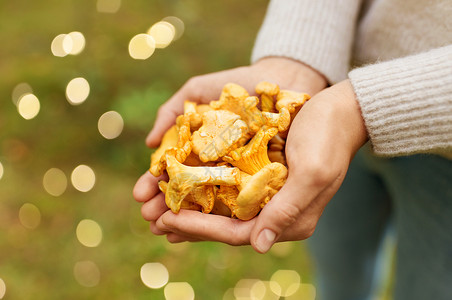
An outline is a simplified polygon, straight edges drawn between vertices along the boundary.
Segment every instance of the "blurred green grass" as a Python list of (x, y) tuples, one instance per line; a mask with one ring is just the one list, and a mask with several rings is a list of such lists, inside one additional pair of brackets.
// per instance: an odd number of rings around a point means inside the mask
[[(247, 64), (254, 39), (266, 8), (266, 0), (200, 1), (148, 0), (124, 1), (119, 11), (113, 15), (96, 12), (96, 1), (30, 1), (13, 1), (0, 1), (0, 123), (0, 161), (4, 167), (4, 174), (0, 181), (0, 277), (6, 284), (6, 299), (163, 299), (163, 289), (151, 290), (140, 281), (140, 268), (146, 262), (161, 262), (169, 269), (170, 282), (187, 281), (192, 285), (197, 299), (219, 299), (242, 278), (255, 278), (267, 281), (277, 269), (293, 269), (299, 272), (304, 282), (312, 282), (309, 259), (303, 245), (294, 242), (266, 255), (258, 255), (249, 247), (234, 247), (213, 243), (171, 245), (162, 237), (152, 236), (140, 214), (140, 205), (134, 202), (130, 192), (136, 180), (148, 167), (150, 150), (144, 146), (144, 139), (152, 125), (157, 108), (191, 76)], [(177, 16), (185, 22), (185, 32), (181, 39), (163, 50), (158, 50), (147, 61), (134, 61), (127, 53), (128, 42), (135, 34), (146, 31), (150, 25), (169, 15)], [(78, 164), (88, 164), (96, 172), (96, 184), (92, 191), (83, 194), (69, 185), (63, 196), (55, 197), (47, 194), (42, 185), (43, 175), (49, 168), (58, 167), (68, 176)], [(41, 103), (41, 110), (36, 118), (26, 121), (20, 116), (11, 100), (11, 92), (20, 81), (30, 84)], [(86, 48), (80, 55), (61, 58), (52, 56), (50, 45), (56, 34), (80, 31), (86, 36)], [(97, 132), (97, 121), (101, 114), (114, 109), (124, 117), (125, 127), (118, 139), (106, 140)], [(94, 219), (103, 229), (103, 240), (98, 247), (88, 248), (80, 244), (74, 232), (81, 219)], [(85, 77), (91, 85), (91, 92), (86, 102), (79, 106), (72, 106), (65, 100), (65, 87), (73, 77)], [(100, 271), (100, 283), (94, 287), (83, 287), (74, 279), (73, 270), (75, 263), (86, 260), (95, 261)], [(37, 229), (28, 229), (21, 225), (18, 214), (23, 203), (32, 203), (41, 211), (41, 221)]]

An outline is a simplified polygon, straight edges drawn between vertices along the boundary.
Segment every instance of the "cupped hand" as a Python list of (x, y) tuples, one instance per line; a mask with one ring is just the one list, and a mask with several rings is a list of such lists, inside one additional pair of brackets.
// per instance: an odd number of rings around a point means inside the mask
[[(200, 103), (207, 103), (218, 98), (225, 83), (233, 82), (241, 85), (252, 94), (257, 83), (265, 80), (279, 85), (283, 89), (295, 90), (313, 95), (326, 87), (327, 83), (325, 79), (321, 74), (302, 63), (291, 59), (280, 57), (269, 57), (261, 60), (252, 65), (195, 77), (189, 80), (164, 104), (160, 107), (154, 127), (146, 139), (146, 144), (150, 147), (158, 146), (165, 131), (175, 123), (176, 116), (183, 113), (183, 104), (186, 99)], [(164, 201), (164, 195), (159, 191), (157, 182), (165, 177), (156, 178), (147, 171), (137, 182), (134, 188), (133, 194), (136, 201), (143, 202), (142, 211), (143, 217), (151, 223), (151, 231), (157, 234), (165, 233), (157, 228), (154, 223), (162, 214), (168, 210)], [(174, 235), (169, 234), (169, 240)]]
[[(169, 241), (174, 242), (204, 240), (218, 241), (234, 245), (251, 244), (257, 252), (264, 253), (277, 241), (300, 240), (305, 239), (312, 235), (319, 219), (325, 207), (341, 185), (354, 154), (367, 140), (367, 134), (357, 101), (351, 85), (347, 80), (323, 91), (308, 101), (293, 122), (287, 139), (286, 152), (289, 171), (287, 182), (282, 188), (263, 209), (259, 215), (250, 221), (241, 221), (220, 216), (204, 214), (194, 211), (182, 211), (176, 215), (170, 211), (164, 212), (156, 221), (151, 210), (143, 209), (144, 216), (152, 221), (151, 230), (157, 234), (166, 234)], [(152, 206), (156, 206), (157, 201)]]

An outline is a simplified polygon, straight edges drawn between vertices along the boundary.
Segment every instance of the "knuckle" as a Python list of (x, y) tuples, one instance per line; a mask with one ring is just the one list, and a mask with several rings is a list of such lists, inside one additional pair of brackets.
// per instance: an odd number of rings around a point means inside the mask
[(141, 214), (143, 218), (147, 221), (153, 221), (152, 214), (152, 210), (148, 209), (147, 205), (142, 205), (141, 208)]
[(301, 212), (300, 208), (297, 206), (289, 202), (285, 202), (278, 210), (274, 211), (276, 219), (280, 224), (284, 228), (296, 222)]
[(314, 220), (308, 218), (304, 223), (302, 227), (302, 229), (300, 233), (300, 239), (302, 240), (306, 239), (310, 237), (314, 234), (316, 227), (317, 222)]
[(158, 110), (157, 113), (159, 117), (164, 117), (170, 113), (169, 108), (166, 102), (165, 104), (161, 105)]
[(335, 178), (335, 172), (330, 167), (326, 166), (323, 164), (314, 163), (313, 165), (307, 167), (307, 170), (305, 178), (308, 178), (310, 185), (317, 187), (323, 187), (329, 185)]

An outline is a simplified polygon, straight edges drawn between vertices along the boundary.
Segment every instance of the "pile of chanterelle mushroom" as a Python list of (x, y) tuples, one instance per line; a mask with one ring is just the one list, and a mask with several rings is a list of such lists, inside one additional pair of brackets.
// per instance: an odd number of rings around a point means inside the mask
[(212, 101), (208, 104), (197, 104), (186, 100), (184, 106), (184, 114), (177, 117), (176, 124), (165, 133), (160, 146), (151, 156), (150, 172), (155, 176), (161, 176), (166, 169), (169, 178), (169, 182), (159, 181), (159, 188), (165, 195), (165, 203), (176, 214), (181, 209), (189, 209), (248, 220), (256, 216), (268, 201), (281, 189), (287, 177), (287, 171), (285, 157), (285, 141), (291, 122), (304, 103), (310, 98), (307, 94), (286, 90), (280, 90), (278, 85), (262, 81), (256, 87), (256, 92), (260, 97), (250, 96), (244, 88), (236, 84), (231, 83), (224, 85), (219, 101)]

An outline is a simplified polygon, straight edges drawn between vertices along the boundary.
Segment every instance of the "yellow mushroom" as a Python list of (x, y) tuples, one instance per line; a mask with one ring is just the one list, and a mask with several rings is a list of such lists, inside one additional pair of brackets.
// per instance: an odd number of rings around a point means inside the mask
[[(182, 201), (181, 204), (180, 208), (183, 209), (199, 211), (203, 210), (201, 209), (203, 208), (199, 205), (195, 203), (187, 201), (188, 195), (187, 198)], [(159, 189), (165, 194), (166, 194), (168, 184), (169, 183), (162, 180), (158, 182)]]
[(171, 149), (175, 151), (174, 155), (179, 162), (184, 162), (187, 157), (191, 152), (192, 148), (192, 144), (190, 140), (191, 135), (190, 130), (190, 120), (188, 116), (181, 115), (177, 117), (176, 121), (176, 125), (170, 128), (163, 136), (161, 144), (157, 150), (151, 155), (151, 165), (149, 170), (155, 177), (162, 175), (166, 167), (166, 160), (165, 155), (167, 151)]
[(286, 166), (276, 162), (267, 165), (254, 175), (246, 176), (242, 176), (241, 184), (238, 187), (240, 191), (236, 200), (236, 206), (233, 211), (233, 214), (242, 220), (249, 220), (256, 216), (259, 212), (277, 192), (281, 189), (285, 182), (288, 174)]
[(270, 161), (273, 162), (277, 162), (282, 164), (285, 166), (287, 166), (284, 150), (270, 150), (272, 151), (268, 151), (268, 156)]
[(276, 112), (275, 108), (275, 104), (274, 97), (279, 94), (280, 89), (278, 85), (264, 81), (259, 83), (258, 83), (255, 88), (256, 93), (261, 96), (261, 108), (263, 112)]
[(277, 97), (277, 101), (275, 106), (278, 111), (282, 111), (281, 110), (282, 107), (286, 107), (289, 111), (292, 114), (296, 114), (299, 110), (305, 103), (307, 101), (311, 98), (310, 97), (309, 95), (305, 93), (301, 93), (293, 91), (287, 90), (282, 90), (278, 93)]
[(236, 114), (247, 124), (251, 133), (257, 132), (264, 123), (265, 125), (265, 120), (261, 112), (257, 106), (259, 102), (259, 98), (254, 96), (250, 97), (247, 91), (242, 87), (236, 84), (230, 83), (224, 86), (219, 100), (210, 102), (211, 107), (216, 110), (227, 110)]
[[(237, 205), (236, 200), (239, 193), (239, 191), (236, 186), (227, 186), (221, 185), (216, 194), (217, 200), (221, 201), (225, 206), (229, 208), (230, 212), (230, 217), (234, 216), (234, 209), (235, 211)], [(242, 177), (243, 176), (248, 176), (248, 174), (243, 173), (245, 172), (240, 172)]]
[(236, 146), (238, 142), (247, 132), (247, 125), (242, 121), (238, 115), (226, 110), (211, 110), (213, 111), (208, 111), (203, 114), (203, 124), (198, 130), (194, 132), (192, 137), (193, 145), (193, 152), (199, 155), (200, 160), (204, 162), (211, 161), (215, 161), (226, 154)]
[(280, 133), (281, 132), (286, 131), (289, 127), (291, 120), (291, 116), (288, 109), (286, 107), (282, 107), (280, 111), (280, 113), (262, 112), (262, 115), (265, 120), (265, 125), (273, 127), (277, 127)]
[(256, 173), (265, 166), (271, 163), (268, 157), (267, 152), (267, 145), (270, 140), (278, 133), (278, 129), (274, 127), (266, 128), (262, 127), (251, 140), (248, 144), (235, 150), (231, 151), (228, 155), (223, 157), (223, 160), (237, 167), (241, 170), (249, 174), (254, 174)]
[(198, 113), (197, 108), (197, 104), (194, 102), (186, 100), (184, 103), (184, 114), (186, 117), (187, 115), (190, 120), (190, 128), (192, 132), (198, 129), (202, 124), (202, 117), (200, 113)]
[(285, 139), (280, 135), (282, 134), (278, 133), (269, 141), (268, 148), (271, 151), (275, 151), (279, 150), (280, 151), (284, 149), (285, 147)]
[(174, 156), (174, 151), (168, 151), (166, 155), (167, 166), (166, 169), (168, 173), (169, 180), (165, 196), (165, 201), (168, 207), (176, 214), (180, 209), (181, 204), (185, 197), (197, 187), (205, 185), (237, 185), (240, 181), (240, 174), (238, 168), (218, 167), (191, 167), (181, 164)]
[(196, 111), (197, 113), (202, 115), (203, 113), (208, 111), (213, 110), (209, 104), (198, 104), (196, 107)]

